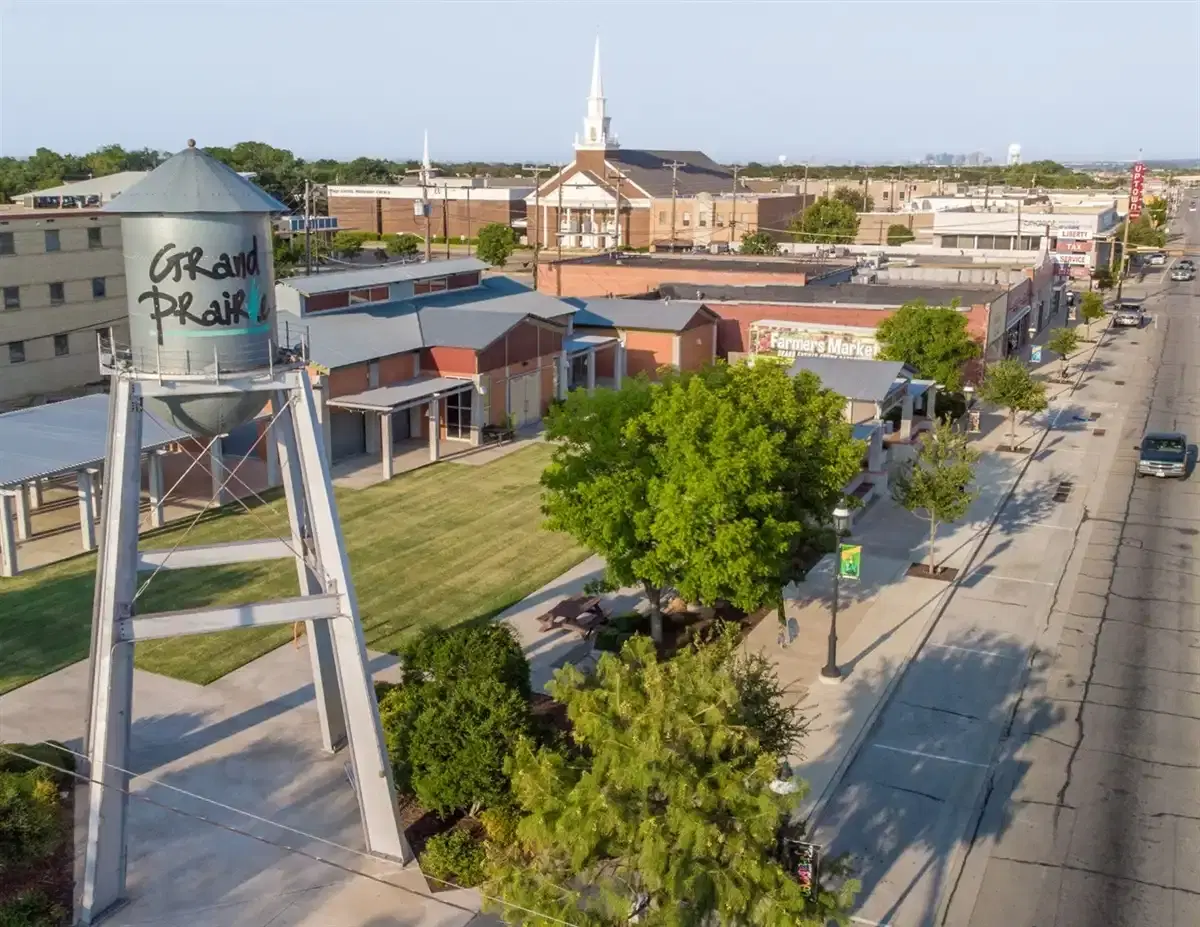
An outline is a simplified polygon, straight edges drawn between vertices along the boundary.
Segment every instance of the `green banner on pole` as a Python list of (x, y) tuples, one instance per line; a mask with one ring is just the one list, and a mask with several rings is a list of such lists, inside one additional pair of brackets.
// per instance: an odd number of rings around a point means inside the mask
[(862, 546), (860, 545), (839, 544), (839, 574), (841, 578), (850, 579), (860, 579)]

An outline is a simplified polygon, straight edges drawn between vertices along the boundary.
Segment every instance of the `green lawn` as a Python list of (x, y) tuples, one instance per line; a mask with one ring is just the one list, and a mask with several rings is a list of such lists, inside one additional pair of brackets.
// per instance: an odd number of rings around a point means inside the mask
[[(367, 642), (374, 650), (392, 650), (415, 628), (450, 625), (494, 615), (579, 562), (585, 553), (568, 538), (541, 528), (538, 477), (549, 459), (550, 447), (539, 443), (480, 467), (448, 463), (424, 469), (362, 491), (337, 491), (338, 503)], [(0, 694), (88, 655), (95, 558), (89, 554), (0, 582)], [(138, 603), (142, 611), (154, 611), (246, 602), (297, 595), (297, 580), (293, 561), (271, 561), (233, 566), (158, 573)], [(210, 682), (291, 639), (290, 625), (144, 643), (137, 646), (136, 661), (140, 668), (199, 683)], [(189, 545), (288, 534), (286, 509), (281, 498), (253, 512), (223, 512), (201, 521), (183, 542)], [(171, 548), (184, 529), (171, 527), (143, 540), (143, 548)]]

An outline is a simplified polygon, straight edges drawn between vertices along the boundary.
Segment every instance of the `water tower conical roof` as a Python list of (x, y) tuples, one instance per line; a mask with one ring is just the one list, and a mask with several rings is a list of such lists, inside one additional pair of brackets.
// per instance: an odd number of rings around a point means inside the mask
[(173, 156), (104, 207), (105, 211), (123, 214), (265, 214), (288, 212), (286, 206), (257, 186), (189, 141), (189, 146)]

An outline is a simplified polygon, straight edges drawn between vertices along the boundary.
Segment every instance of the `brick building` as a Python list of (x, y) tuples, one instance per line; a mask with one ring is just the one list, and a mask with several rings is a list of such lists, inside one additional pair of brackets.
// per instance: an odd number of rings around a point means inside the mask
[(616, 378), (612, 364), (615, 357), (624, 357), (623, 375), (647, 374), (653, 378), (661, 367), (672, 366), (686, 370), (694, 370), (712, 362), (717, 356), (717, 315), (701, 302), (682, 300), (640, 300), (601, 299), (582, 301), (574, 319), (574, 329), (582, 335), (600, 335), (615, 337), (623, 348), (620, 353), (598, 356), (596, 375), (601, 378)]
[(564, 297), (612, 296), (631, 297), (652, 293), (664, 284), (673, 282), (695, 284), (759, 286), (773, 284), (799, 286), (848, 282), (854, 273), (854, 263), (850, 261), (825, 261), (756, 257), (622, 253), (609, 253), (576, 257), (548, 263), (537, 278), (540, 291)]
[(622, 149), (610, 130), (600, 68), (599, 45), (597, 41), (583, 133), (576, 136), (572, 161), (526, 196), (528, 240), (544, 247), (562, 246), (575, 249), (728, 247), (748, 231), (786, 229), (804, 202), (796, 193), (757, 193), (743, 188), (732, 172), (698, 151)]
[(454, 177), (442, 176), (430, 163), (427, 137), (422, 166), (417, 176), (406, 178), (396, 185), (330, 185), (327, 189), (329, 216), (336, 217), (338, 229), (368, 231), (380, 234), (424, 234), (427, 230), (432, 237), (473, 238), (484, 225), (498, 223), (512, 227), (523, 226), (526, 213), (525, 197), (533, 191), (534, 183), (531, 178)]

